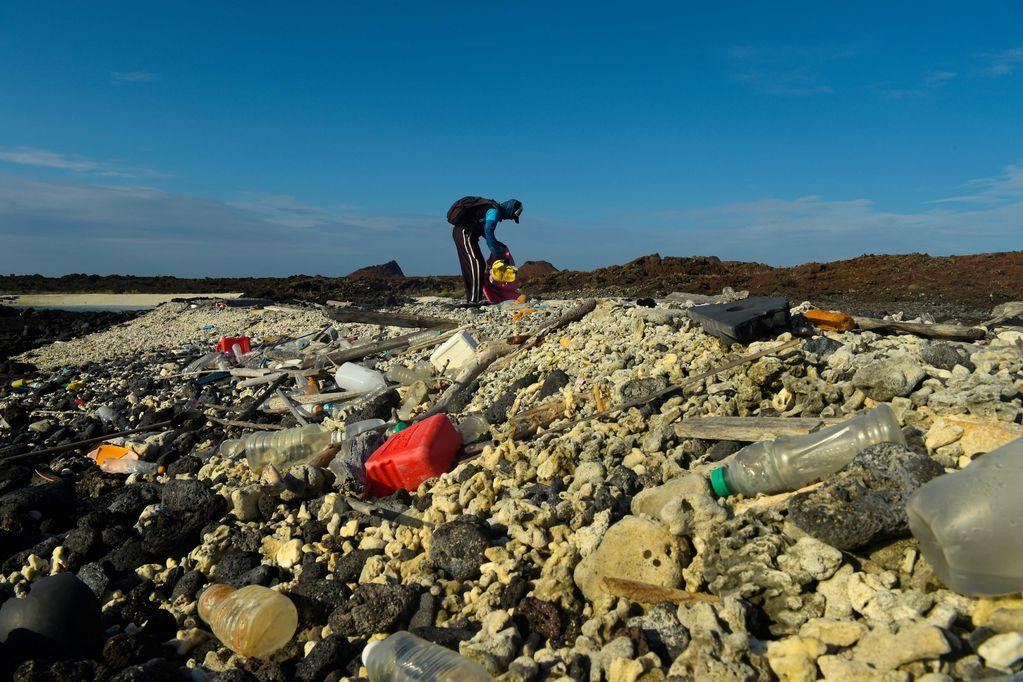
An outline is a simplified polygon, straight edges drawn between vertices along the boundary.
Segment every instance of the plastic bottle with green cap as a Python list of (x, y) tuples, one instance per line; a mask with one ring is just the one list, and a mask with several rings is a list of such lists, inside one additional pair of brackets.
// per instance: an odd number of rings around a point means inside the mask
[(759, 493), (772, 494), (795, 490), (815, 482), (841, 469), (866, 447), (883, 442), (894, 442), (906, 446), (905, 438), (889, 405), (883, 405), (844, 422), (804, 436), (781, 436), (773, 441), (763, 441), (747, 446), (728, 459), (725, 465), (712, 471), (710, 477), (711, 486), (715, 494), (721, 497), (737, 494), (752, 496)]

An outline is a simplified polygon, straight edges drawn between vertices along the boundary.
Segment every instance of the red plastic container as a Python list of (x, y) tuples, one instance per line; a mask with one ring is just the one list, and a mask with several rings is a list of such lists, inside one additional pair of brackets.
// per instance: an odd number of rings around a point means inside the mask
[(232, 349), (235, 344), (239, 345), (242, 353), (248, 353), (251, 349), (251, 342), (250, 337), (223, 337), (214, 349), (219, 353), (229, 354), (233, 353)]
[(379, 497), (389, 495), (400, 489), (415, 491), (423, 481), (440, 475), (449, 471), (453, 460), (461, 445), (461, 435), (445, 414), (437, 414), (391, 436), (366, 462), (367, 483), (370, 494)]

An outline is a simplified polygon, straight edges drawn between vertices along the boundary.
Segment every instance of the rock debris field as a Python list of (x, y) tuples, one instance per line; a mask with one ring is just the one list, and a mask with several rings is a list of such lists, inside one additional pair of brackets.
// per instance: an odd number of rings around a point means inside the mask
[[(360, 359), (379, 372), (426, 361), (435, 347), (401, 344), (402, 337), (421, 329), (340, 321), (325, 307), (218, 308), (211, 302), (171, 303), (107, 330), (37, 349), (18, 358), (38, 369), (4, 385), (0, 401), (0, 629), (4, 674), (16, 680), (366, 680), (360, 655), (367, 642), (403, 630), (459, 653), (501, 680), (971, 680), (1007, 676), (1023, 668), (1023, 599), (1018, 595), (976, 598), (953, 591), (940, 580), (907, 526), (906, 501), (924, 483), (964, 468), (1022, 434), (1023, 330), (1004, 318), (974, 342), (956, 342), (855, 330), (796, 337), (781, 329), (747, 345), (728, 345), (706, 333), (679, 300), (600, 299), (579, 321), (552, 324), (583, 301), (547, 301), (469, 309), (437, 298), (375, 312), (447, 320), (482, 342), (476, 357), (508, 343), (507, 353), (463, 386), (435, 375), (421, 401), (406, 399), (416, 384), (332, 400), (323, 409), (291, 406), (230, 363), (186, 377), (185, 369), (224, 336), (248, 336), (266, 371), (308, 370), (280, 386), (287, 394), (334, 393), (332, 354), (391, 340), (396, 346)], [(385, 497), (367, 496), (359, 478), (319, 459), (257, 471), (220, 443), (255, 431), (297, 425), (295, 414), (335, 432), (364, 419), (421, 418), (441, 396), (452, 423), (478, 414), (490, 429), (467, 444), (446, 473)], [(770, 495), (716, 497), (707, 478), (722, 460), (762, 436), (727, 429), (771, 421), (813, 429), (854, 417), (883, 403), (891, 407), (906, 442), (868, 446), (841, 470), (802, 490)], [(288, 643), (264, 657), (241, 657), (198, 613), (199, 596), (214, 584), (265, 586), (287, 597), (297, 610), (297, 628)], [(108, 474), (85, 455), (97, 442), (49, 454), (21, 455), (104, 435), (158, 471)], [(57, 574), (73, 574), (88, 588), (70, 621), (39, 586)], [(354, 439), (340, 451), (361, 462), (386, 436), (380, 430)], [(526, 416), (554, 404), (536, 433), (510, 435)], [(299, 336), (313, 343), (292, 355), (312, 361), (279, 366)], [(10, 622), (37, 622), (38, 638), (18, 638)], [(713, 373), (730, 362), (760, 352), (762, 357)], [(120, 438), (109, 434), (150, 427)]]

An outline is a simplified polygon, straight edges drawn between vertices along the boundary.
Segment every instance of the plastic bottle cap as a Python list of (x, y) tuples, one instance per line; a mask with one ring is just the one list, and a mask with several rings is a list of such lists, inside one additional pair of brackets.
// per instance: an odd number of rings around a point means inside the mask
[(710, 479), (711, 485), (714, 492), (718, 497), (725, 497), (730, 496), (733, 492), (728, 486), (725, 474), (727, 467), (720, 467), (711, 471)]
[(361, 659), (364, 666), (368, 665), (368, 661), (371, 655), (372, 650), (380, 644), (380, 640), (368, 641), (362, 652)]

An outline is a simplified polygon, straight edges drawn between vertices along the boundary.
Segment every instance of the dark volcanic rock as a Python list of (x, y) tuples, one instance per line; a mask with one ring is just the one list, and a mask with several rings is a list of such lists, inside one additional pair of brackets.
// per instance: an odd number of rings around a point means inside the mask
[(368, 549), (357, 549), (343, 555), (337, 562), (335, 568), (335, 580), (344, 583), (352, 583), (357, 582), (360, 575), (367, 560), (371, 557), (381, 554), (382, 550)]
[(345, 584), (334, 580), (299, 580), (296, 585), (288, 590), (287, 595), (291, 598), (299, 613), (300, 624), (305, 626), (322, 625), (332, 611), (349, 596), (349, 590)]
[(6, 651), (22, 660), (38, 657), (53, 659), (76, 659), (89, 655), (99, 643), (100, 627), (100, 604), (93, 591), (73, 574), (61, 573), (41, 579), (33, 584), (26, 598), (7, 600), (0, 611), (0, 640), (5, 641)]
[(217, 582), (227, 584), (239, 588), (243, 585), (241, 578), (251, 570), (260, 565), (261, 561), (260, 554), (253, 552), (240, 552), (236, 551), (225, 554), (217, 563), (215, 569), (215, 577)]
[(348, 421), (353, 423), (357, 421), (372, 419), (390, 420), (393, 411), (399, 407), (402, 401), (398, 392), (392, 388), (371, 397), (358, 405), (349, 413)]
[(537, 633), (546, 640), (558, 640), (564, 632), (564, 620), (560, 609), (557, 604), (532, 597), (526, 597), (516, 606), (514, 615), (517, 623), (526, 626), (519, 629), (529, 633)]
[(564, 371), (557, 369), (547, 375), (537, 395), (537, 401), (542, 400), (553, 395), (569, 384), (570, 378)]
[(336, 635), (330, 635), (317, 643), (309, 654), (298, 664), (295, 674), (295, 679), (301, 682), (318, 682), (326, 677), (328, 673), (344, 668), (355, 656), (358, 651), (343, 637)]
[(462, 580), (470, 579), (478, 575), (480, 566), (487, 561), (483, 551), (489, 546), (489, 536), (486, 527), (482, 521), (470, 515), (466, 515), (454, 521), (443, 524), (434, 530), (429, 550), (430, 558), (434, 564), (455, 579)]
[(805, 353), (816, 355), (819, 359), (832, 354), (840, 348), (842, 344), (834, 339), (824, 336), (817, 336), (804, 342), (803, 349)]
[(418, 627), (410, 629), (411, 633), (423, 639), (449, 648), (458, 651), (460, 643), (471, 639), (479, 630), (479, 626), (475, 627)]
[(355, 637), (364, 636), (379, 632), (389, 632), (405, 628), (409, 619), (418, 603), (418, 590), (410, 586), (371, 583), (360, 585), (345, 604), (337, 608), (329, 617), (329, 623), (335, 633), (347, 637)]
[(201, 587), (206, 583), (206, 578), (199, 570), (191, 570), (182, 575), (175, 584), (172, 593), (172, 600), (181, 597), (185, 597), (190, 601), (194, 600), (197, 596)]
[(966, 350), (961, 347), (949, 343), (939, 342), (927, 345), (921, 351), (921, 359), (926, 363), (940, 369), (951, 370), (958, 364), (973, 372), (976, 368)]
[(539, 380), (539, 375), (535, 372), (527, 375), (517, 380), (499, 397), (485, 410), (484, 415), (488, 422), (492, 424), (499, 424), (506, 420), (508, 410), (512, 405), (519, 391), (535, 383)]
[(912, 452), (895, 443), (883, 443), (869, 447), (859, 454), (843, 469), (826, 480), (821, 488), (793, 496), (788, 503), (789, 519), (805, 532), (839, 549), (853, 549), (877, 540), (902, 534), (909, 530), (905, 507), (910, 495), (926, 482), (943, 473), (943, 467), (930, 457)]
[(197, 479), (175, 479), (168, 482), (163, 488), (160, 495), (162, 504), (174, 512), (198, 512), (210, 506), (213, 501), (214, 494), (207, 486)]
[(715, 462), (720, 461), (741, 449), (747, 444), (737, 441), (718, 441), (707, 450), (706, 455), (708, 459)]

